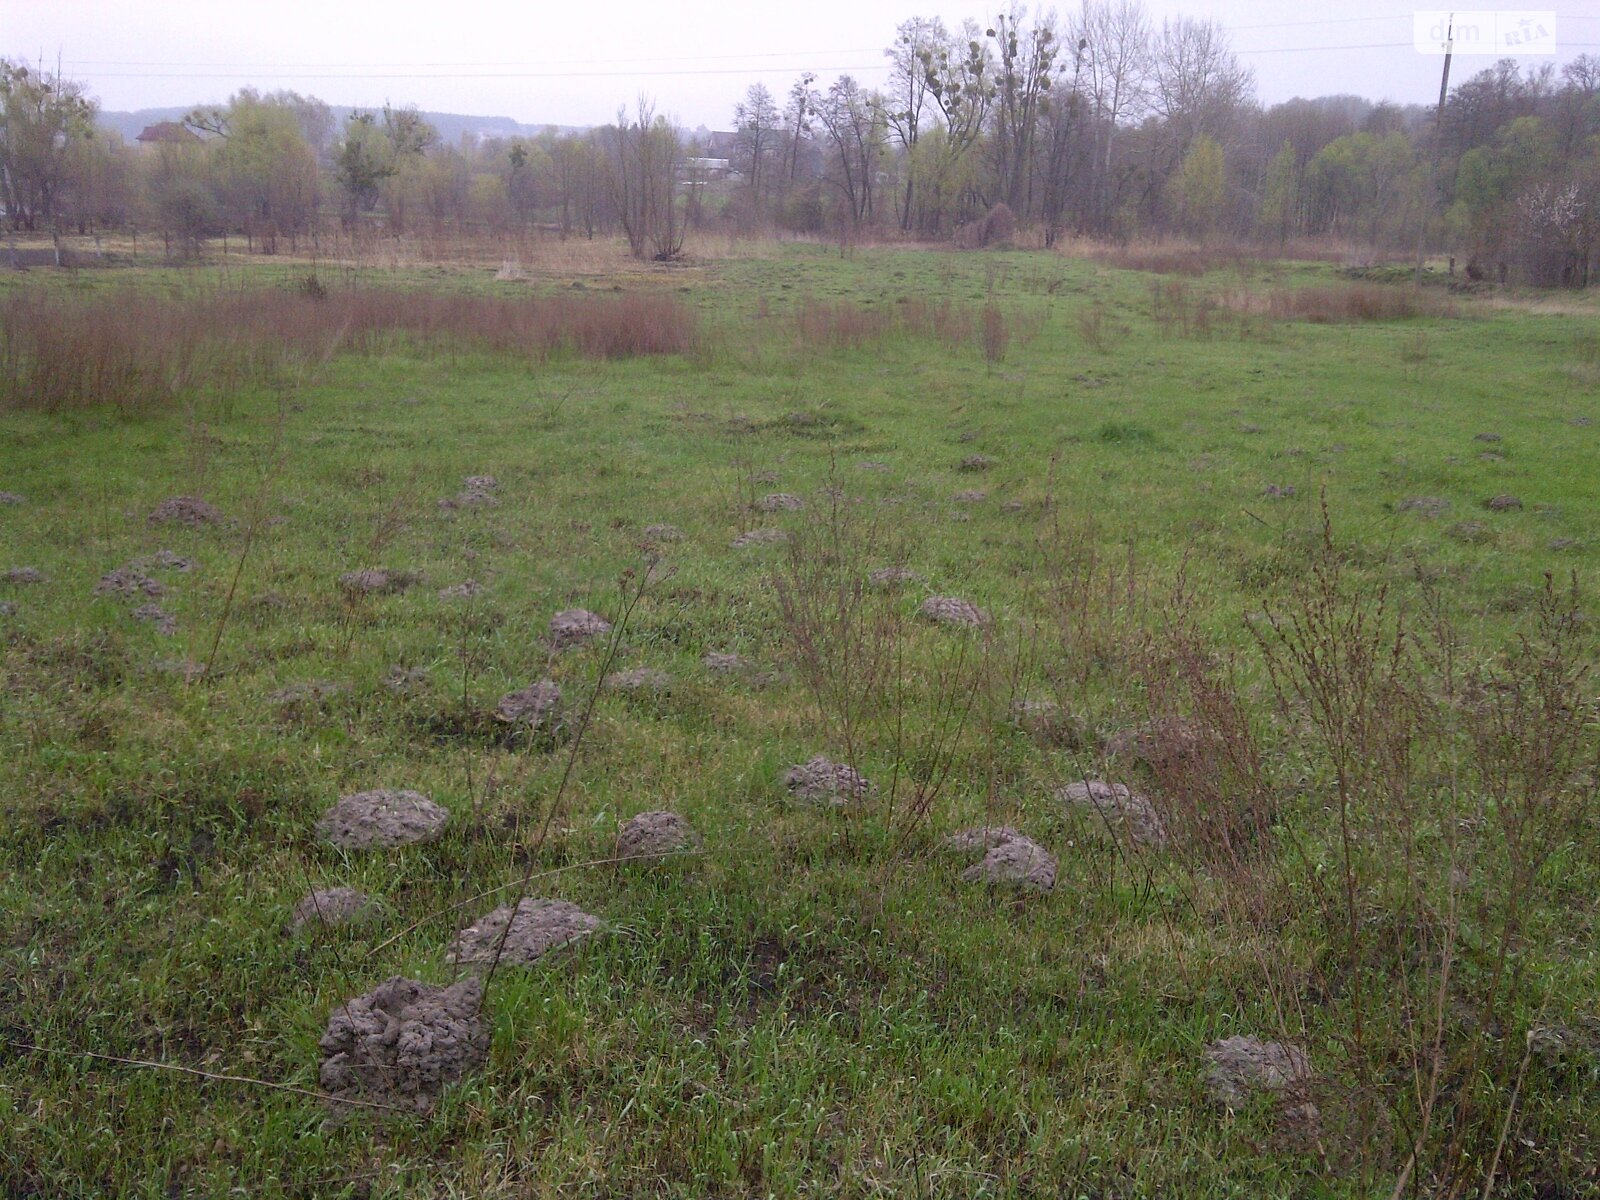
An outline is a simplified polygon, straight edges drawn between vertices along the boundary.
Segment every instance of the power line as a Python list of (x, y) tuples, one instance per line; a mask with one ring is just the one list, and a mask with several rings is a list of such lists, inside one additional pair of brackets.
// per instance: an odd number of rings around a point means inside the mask
[(814, 55), (883, 54), (882, 48), (851, 48), (824, 50), (804, 50), (708, 55), (595, 59), (517, 60), (474, 62), (380, 62), (364, 63), (318, 62), (286, 63), (137, 61), (133, 60), (89, 60), (63, 59), (64, 63), (76, 66), (119, 66), (204, 68), (234, 68), (250, 70), (268, 70), (276, 68), (305, 68), (321, 70), (347, 66), (363, 68), (390, 67), (421, 68), (480, 68), (579, 65), (593, 66), (645, 62), (702, 62), (766, 58), (790, 58)]
[[(683, 76), (743, 75), (783, 71), (833, 71), (863, 73), (892, 70), (891, 64), (878, 63), (867, 65), (821, 66), (811, 65), (787, 67), (771, 66), (753, 66), (738, 68), (672, 69), (665, 70), (643, 69), (609, 71), (433, 73), (405, 72), (381, 73), (327, 73), (249, 71), (249, 78), (290, 80), (313, 79), (339, 80), (438, 80), (547, 79)], [(86, 77), (92, 79), (239, 79), (244, 72), (87, 72)]]

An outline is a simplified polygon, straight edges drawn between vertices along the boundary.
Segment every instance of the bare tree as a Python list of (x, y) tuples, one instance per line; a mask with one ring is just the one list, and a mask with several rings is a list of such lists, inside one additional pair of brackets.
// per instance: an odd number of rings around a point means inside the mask
[[(892, 64), (885, 110), (887, 127), (909, 159), (915, 151), (936, 84), (935, 63), (939, 55), (949, 58), (950, 36), (941, 19), (915, 17), (899, 25), (894, 44), (885, 52)], [(906, 164), (900, 214), (901, 229), (909, 230), (912, 224), (915, 176), (909, 160)]]
[(767, 162), (776, 149), (782, 133), (782, 117), (770, 92), (765, 85), (758, 83), (750, 86), (743, 100), (736, 105), (734, 114), (736, 134), (735, 147), (738, 163), (741, 169), (747, 170), (750, 190), (759, 202), (767, 190)]
[(1035, 140), (1042, 112), (1046, 109), (1059, 45), (1052, 12), (1037, 16), (1031, 26), (1024, 28), (1027, 12), (1024, 6), (1014, 3), (1009, 13), (1001, 14), (985, 34), (995, 43), (998, 68), (993, 131), (993, 154), (999, 196), (1014, 212), (1031, 213)]
[(840, 189), (850, 223), (856, 225), (871, 218), (873, 208), (874, 178), (882, 145), (881, 107), (875, 96), (863, 90), (853, 77), (847, 74), (839, 77), (823, 95), (813, 94), (810, 106), (820, 123), (833, 150), (834, 182)]
[(1085, 0), (1075, 27), (1080, 43), (1085, 43), (1081, 62), (1082, 90), (1094, 126), (1095, 148), (1092, 207), (1094, 220), (1103, 230), (1109, 223), (1113, 199), (1111, 176), (1114, 144), (1120, 125), (1138, 118), (1147, 103), (1151, 60), (1151, 30), (1147, 16), (1137, 0)]
[(602, 131), (607, 153), (607, 184), (633, 256), (667, 261), (681, 254), (686, 224), (678, 199), (678, 167), (683, 151), (678, 129), (665, 118), (655, 114), (653, 103), (641, 95), (631, 123), (624, 110), (619, 110), (616, 123)]
[(1225, 29), (1215, 21), (1182, 18), (1165, 22), (1154, 43), (1150, 93), (1152, 109), (1167, 128), (1175, 160), (1186, 153), (1194, 139), (1204, 133), (1224, 143), (1237, 110), (1251, 98), (1254, 85), (1253, 71), (1240, 64), (1231, 50)]

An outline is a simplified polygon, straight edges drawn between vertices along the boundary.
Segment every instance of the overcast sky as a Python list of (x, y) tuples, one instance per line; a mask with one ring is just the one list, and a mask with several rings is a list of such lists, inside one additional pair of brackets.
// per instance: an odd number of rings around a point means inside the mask
[[(884, 81), (884, 48), (908, 16), (940, 16), (953, 27), (969, 16), (982, 21), (1000, 6), (902, 0), (746, 0), (616, 0), (596, 5), (530, 0), (482, 0), (428, 5), (364, 0), (0, 0), (0, 55), (61, 62), (63, 75), (85, 81), (104, 108), (116, 110), (222, 101), (238, 87), (292, 88), (336, 104), (414, 103), (427, 110), (506, 116), (528, 123), (601, 124), (642, 91), (685, 125), (729, 128), (733, 105), (751, 83), (764, 81), (779, 99), (801, 70), (814, 70), (824, 83), (847, 70), (870, 87)], [(1413, 49), (1413, 8), (1372, 0), (1328, 0), (1304, 7), (1275, 0), (1145, 0), (1154, 20), (1181, 14), (1215, 18), (1229, 28), (1240, 59), (1254, 68), (1264, 102), (1344, 92), (1408, 102), (1436, 99), (1441, 60)], [(1600, 50), (1600, 6), (1593, 0), (1568, 0), (1558, 9), (1556, 63)], [(1456, 82), (1492, 63), (1493, 57), (1458, 57), (1451, 73)], [(1527, 55), (1526, 64), (1553, 60)]]

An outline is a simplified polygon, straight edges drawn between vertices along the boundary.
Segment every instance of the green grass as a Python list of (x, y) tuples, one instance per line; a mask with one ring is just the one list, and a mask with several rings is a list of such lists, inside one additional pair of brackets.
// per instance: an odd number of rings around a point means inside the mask
[[(616, 616), (644, 526), (665, 520), (686, 531), (625, 632), (627, 665), (661, 666), (677, 681), (668, 699), (600, 698), (555, 835), (538, 852), (533, 893), (571, 900), (607, 919), (609, 932), (529, 973), (503, 968), (492, 984), (492, 1057), (425, 1121), (334, 1123), (312, 1097), (59, 1055), (0, 1050), (0, 1182), (8, 1194), (511, 1195), (1350, 1196), (1388, 1193), (1400, 1160), (1390, 1144), (1356, 1145), (1348, 998), (1304, 994), (1296, 1034), (1329, 1077), (1325, 1144), (1308, 1148), (1277, 1128), (1269, 1101), (1229, 1117), (1204, 1103), (1202, 1050), (1213, 1038), (1279, 1031), (1250, 936), (1190, 902), (1186, 875), (1147, 870), (1049, 801), (1050, 780), (1095, 768), (1091, 751), (1043, 749), (1004, 723), (1004, 694), (981, 695), (931, 822), (902, 843), (881, 804), (849, 819), (784, 803), (781, 770), (837, 746), (793, 669), (773, 583), (784, 548), (729, 549), (744, 528), (814, 528), (834, 484), (878, 522), (874, 555), (900, 554), (930, 582), (896, 602), (907, 615), (927, 592), (967, 596), (995, 613), (1001, 636), (1029, 646), (1018, 689), (1063, 696), (1091, 731), (1111, 732), (1139, 718), (1143, 688), (1115, 665), (1063, 663), (1061, 641), (1035, 629), (1058, 525), (1085, 531), (1103, 556), (1161, 582), (1185, 569), (1220, 646), (1246, 646), (1245, 617), (1284, 602), (1313, 565), (1323, 498), (1360, 588), (1390, 587), (1409, 605), (1431, 581), (1482, 660), (1521, 634), (1546, 572), (1592, 590), (1600, 545), (1599, 425), (1590, 317), (1464, 306), (1460, 318), (1352, 325), (1246, 322), (1204, 340), (1163, 336), (1150, 317), (1150, 278), (1044, 254), (973, 255), (799, 248), (672, 275), (703, 315), (705, 348), (689, 358), (526, 364), (465, 349), (338, 357), (304, 381), (197, 398), (183, 413), (0, 414), (0, 486), (29, 502), (0, 508), (0, 567), (37, 566), (47, 583), (0, 586), (7, 691), (0, 705), (0, 1033), (10, 1042), (158, 1061), (315, 1089), (318, 1035), (332, 1007), (396, 973), (442, 982), (449, 935), (495, 902), (449, 907), (522, 875), (516, 835), (543, 819), (563, 771), (563, 751), (506, 749), (481, 717), (501, 694), (548, 673), (577, 694), (593, 685), (597, 652), (549, 656), (541, 641), (554, 611), (578, 605)], [(978, 349), (899, 335), (849, 352), (798, 346), (791, 315), (804, 297), (890, 306), (905, 295), (994, 304), (1042, 323), (994, 365)], [(1579, 1195), (1600, 1184), (1600, 1143), (1581, 1102), (1572, 1079), (1534, 1072), (1522, 1100), (1527, 1139), (1501, 1168), (1508, 1195)], [(1536, 1002), (1576, 1023), (1599, 995), (1592, 840), (1566, 848), (1571, 894), (1536, 913), (1523, 963)], [(315, 841), (315, 818), (343, 792), (412, 786), (453, 810), (445, 839), (424, 848), (346, 857)], [(1055, 893), (1024, 901), (961, 884), (937, 837), (991, 814), (1018, 825), (1061, 857)], [(602, 866), (619, 820), (655, 807), (680, 810), (706, 835), (706, 855), (659, 872)], [(166, 638), (93, 589), (102, 573), (162, 547), (196, 559), (193, 574), (160, 573), (179, 632)], [(283, 932), (304, 891), (345, 881), (384, 901), (383, 925), (308, 937)], [(952, 634), (908, 625), (905, 664), (912, 723), (930, 721)], [(145, 514), (171, 495), (202, 495), (235, 521), (220, 529), (150, 528)], [(372, 565), (417, 569), (425, 581), (403, 595), (348, 601), (338, 575)], [(727, 648), (792, 673), (769, 690), (711, 678), (699, 656)], [(1330, 268), (1289, 264), (1211, 281), (1219, 287), (1333, 284)], [(500, 506), (450, 513), (436, 507), (468, 474), (498, 477)], [(1312, 921), (1285, 926), (1273, 954), (1306, 965), (1330, 950)], [(348, 685), (324, 703), (286, 708), (272, 693), (310, 679)], [(515, 291), (520, 285), (417, 271), (393, 284)], [(871, 722), (858, 765), (887, 781), (896, 755)], [(1112, 333), (1103, 353), (1083, 344), (1074, 316), (1097, 302)], [(743, 506), (766, 490), (805, 496), (807, 513), (764, 515)], [(212, 655), (213, 673), (192, 685), (156, 664)], [(1307, 830), (1325, 836), (1315, 772), (1302, 782)], [(412, 695), (383, 686), (396, 664), (427, 674)], [(1432, 520), (1395, 507), (1416, 495), (1450, 501)], [(435, 596), (466, 577), (487, 587), (475, 602)], [(1247, 679), (1264, 726), (1275, 721), (1259, 670)], [(956, 470), (974, 452), (996, 460), (984, 474)], [(1518, 512), (1480, 507), (1501, 492), (1521, 498)]]

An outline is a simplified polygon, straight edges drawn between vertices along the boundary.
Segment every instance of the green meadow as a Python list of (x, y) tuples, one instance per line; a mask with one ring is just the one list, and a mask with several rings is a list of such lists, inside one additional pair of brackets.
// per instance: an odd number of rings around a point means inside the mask
[[(351, 288), (580, 307), (644, 297), (693, 327), (685, 349), (595, 358), (564, 342), (536, 353), (460, 331), (383, 333), (309, 350), (208, 375), (205, 356), (119, 376), (131, 396), (159, 369), (161, 402), (33, 403), (39, 350), (9, 336), (0, 369), (0, 603), (0, 1190), (9, 1195), (1102, 1197), (1594, 1195), (1600, 1188), (1599, 802), (1594, 586), (1600, 558), (1600, 315), (1593, 305), (1350, 278), (1331, 264), (1222, 261), (1201, 275), (1159, 275), (1048, 251), (973, 253), (792, 244), (628, 274), (506, 280), (462, 267), (343, 271), (300, 264), (98, 271), (11, 287), (61, 306), (209, 305), (252, 288), (330, 313)], [(603, 920), (600, 932), (487, 981), (488, 1058), (417, 1116), (331, 1106), (320, 1094), (318, 1040), (334, 1010), (394, 975), (442, 985), (466, 974), (447, 952), (456, 931), (521, 895), (570, 901)], [(352, 852), (318, 838), (318, 817), (346, 793), (413, 788), (450, 811), (442, 837), (420, 845)], [(1052, 890), (974, 884), (942, 841), (962, 828), (1014, 827), (1057, 860)], [(1236, 1035), (1300, 1047), (1307, 1076), (1224, 1105), (1209, 1090), (1207, 1047)], [(653, 809), (681, 813), (705, 844), (660, 864), (615, 861), (618, 826)], [(1092, 777), (1147, 795), (1167, 834), (1155, 845), (1057, 790)], [(802, 803), (784, 772), (819, 755), (851, 764), (875, 786), (849, 804)], [(373, 897), (375, 920), (289, 931), (304, 894), (343, 884)], [(501, 697), (544, 678), (561, 686), (566, 716), (538, 736), (496, 717)], [(551, 645), (550, 618), (575, 607), (607, 617), (611, 634), (572, 650)], [(990, 618), (970, 630), (924, 619), (928, 596), (966, 598)], [(203, 498), (217, 521), (151, 521), (169, 497)], [(665, 688), (604, 686), (605, 676), (642, 667), (666, 673)], [(393, 586), (363, 590), (341, 576), (381, 569)], [(465, 478), (486, 476), (488, 499), (461, 504)], [(915, 573), (894, 588), (868, 582), (885, 565)]]

